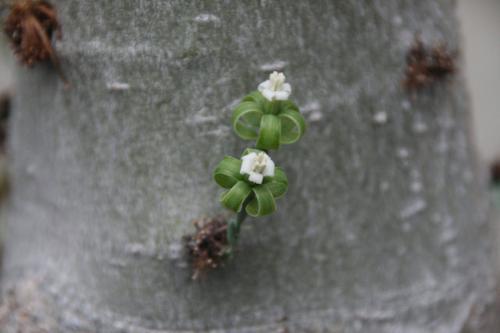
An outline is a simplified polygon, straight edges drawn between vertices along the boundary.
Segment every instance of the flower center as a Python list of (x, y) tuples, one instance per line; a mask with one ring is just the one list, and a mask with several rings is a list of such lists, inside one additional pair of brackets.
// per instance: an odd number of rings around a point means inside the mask
[(254, 172), (262, 174), (264, 171), (266, 167), (267, 163), (266, 155), (263, 153), (258, 153), (254, 160), (251, 171)]
[(271, 90), (276, 91), (277, 91), (281, 90), (286, 79), (284, 74), (283, 73), (279, 73), (275, 71), (270, 75), (269, 81), (270, 79), (270, 86)]

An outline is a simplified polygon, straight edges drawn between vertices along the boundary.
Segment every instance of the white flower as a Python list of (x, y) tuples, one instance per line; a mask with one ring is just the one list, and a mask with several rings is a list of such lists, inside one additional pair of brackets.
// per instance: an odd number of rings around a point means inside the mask
[(267, 154), (263, 152), (256, 153), (252, 152), (242, 157), (242, 162), (240, 170), (240, 173), (249, 175), (249, 181), (258, 184), (262, 184), (263, 178), (266, 176), (274, 176), (275, 168), (275, 164)]
[(261, 94), (270, 101), (277, 100), (287, 100), (291, 92), (291, 85), (285, 82), (285, 74), (274, 71), (269, 77), (269, 79), (259, 84), (258, 89)]

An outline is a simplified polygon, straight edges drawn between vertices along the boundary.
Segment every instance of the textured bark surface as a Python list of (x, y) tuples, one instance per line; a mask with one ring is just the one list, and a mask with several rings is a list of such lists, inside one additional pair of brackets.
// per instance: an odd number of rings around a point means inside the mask
[[(471, 317), (478, 317), (494, 296), (487, 198), (468, 131), (468, 103), (460, 74), (449, 84), (439, 85), (411, 100), (399, 88), (406, 52), (418, 30), (426, 42), (445, 41), (453, 48), (459, 47), (454, 1), (326, 1), (155, 1), (117, 0), (97, 1), (57, 0), (57, 6), (65, 35), (57, 47), (72, 87), (68, 92), (50, 67), (39, 66), (34, 70), (20, 70), (11, 140), (13, 191), (8, 207), (8, 224), (4, 270), (4, 291), (16, 284), (13, 294), (32, 295), (40, 306), (39, 321), (63, 332), (174, 332), (219, 330), (223, 332), (460, 332)], [(246, 145), (231, 132), (229, 121), (232, 106), (273, 70), (285, 70), (294, 88), (293, 96), (309, 120), (309, 131), (300, 142), (273, 155), (290, 177), (289, 194), (278, 202), (279, 211), (268, 219), (250, 220), (244, 225), (238, 258), (196, 282), (182, 252), (181, 236), (193, 232), (192, 219), (222, 212), (217, 200), (220, 190), (211, 179), (211, 171), (224, 154), (239, 155)]]

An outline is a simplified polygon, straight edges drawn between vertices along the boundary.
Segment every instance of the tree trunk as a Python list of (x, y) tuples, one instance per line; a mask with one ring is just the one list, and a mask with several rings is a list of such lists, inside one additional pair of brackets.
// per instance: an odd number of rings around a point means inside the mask
[[(100, 1), (55, 0), (65, 35), (56, 46), (72, 88), (66, 91), (52, 68), (43, 65), (31, 70), (19, 70), (10, 148), (13, 191), (8, 203), (3, 283), (7, 302), (16, 313), (3, 321), (8, 333), (21, 325), (46, 327), (51, 332), (184, 332), (188, 331), (247, 332), (461, 332), (471, 322), (481, 325), (483, 310), (492, 300), (494, 286), (487, 193), (470, 139), (468, 103), (460, 72), (448, 83), (439, 83), (412, 98), (400, 87), (407, 52), (417, 31), (428, 44), (445, 40), (452, 50), (459, 47), (454, 1), (411, 0), (363, 1), (252, 1), (114, 0)], [(251, 143), (240, 141), (230, 129), (230, 112), (237, 101), (263, 81), (271, 70), (284, 70), (294, 88), (292, 97), (300, 106), (310, 126), (300, 143), (285, 147), (272, 157), (285, 169), (290, 179), (289, 193), (278, 201), (278, 212), (269, 218), (248, 220), (243, 228), (238, 252), (233, 261), (195, 281), (181, 239), (194, 231), (192, 220), (224, 212), (217, 201), (220, 190), (211, 179), (212, 169), (225, 154), (238, 155)], [(487, 332), (472, 324), (471, 332)], [(18, 314), (24, 307), (31, 317)]]

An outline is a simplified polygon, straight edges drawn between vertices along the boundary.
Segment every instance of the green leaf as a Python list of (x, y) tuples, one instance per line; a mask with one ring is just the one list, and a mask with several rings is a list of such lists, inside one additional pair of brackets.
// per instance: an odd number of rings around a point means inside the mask
[(280, 145), (281, 129), (281, 120), (276, 116), (267, 114), (261, 117), (259, 134), (257, 140), (256, 147), (260, 149), (266, 149), (264, 150), (274, 149), (278, 149)]
[(286, 101), (282, 101), (282, 109), (283, 111), (288, 109), (289, 110), (295, 111), (299, 112), (299, 109), (297, 105), (293, 102), (289, 100), (284, 100)]
[(254, 197), (246, 207), (246, 211), (250, 216), (257, 217), (272, 214), (276, 209), (275, 201), (271, 192), (266, 185), (260, 185), (253, 188)]
[(233, 157), (229, 156), (225, 156), (223, 160), (219, 163), (213, 173), (213, 177), (216, 183), (222, 187), (228, 189), (235, 185), (239, 181), (243, 179), (243, 177), (240, 173), (240, 170), (242, 161)]
[(253, 102), (254, 102), (258, 105), (260, 110), (263, 111), (268, 108), (269, 101), (258, 91), (254, 91), (249, 94), (243, 98), (242, 102), (248, 101)]
[(274, 177), (265, 177), (264, 182), (264, 183), (270, 191), (275, 199), (282, 197), (286, 192), (288, 187), (288, 180), (285, 173), (284, 172), (281, 168), (276, 167), (275, 169), (275, 173)]
[(245, 140), (252, 140), (257, 139), (259, 130), (259, 125), (263, 114), (259, 106), (256, 102), (246, 101), (239, 104), (233, 112), (231, 121), (234, 130), (239, 137)]
[(280, 121), (281, 119), (282, 129), (280, 138), (281, 144), (290, 144), (295, 142), (299, 140), (302, 136), (306, 130), (306, 126), (305, 121), (302, 115), (298, 112), (292, 109), (287, 109), (282, 111), (279, 115)]
[(252, 191), (252, 187), (244, 181), (238, 181), (232, 188), (221, 195), (220, 202), (227, 208), (235, 212), (239, 212), (241, 210), (243, 202), (245, 201)]

